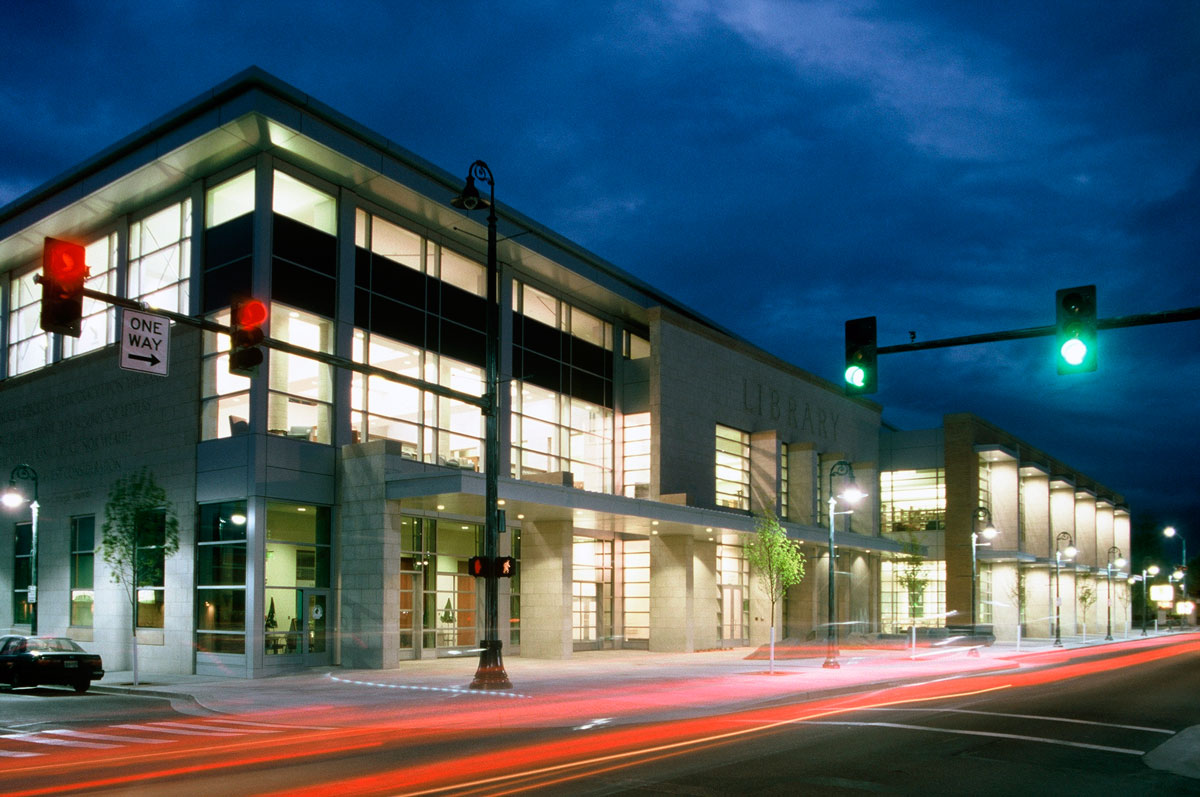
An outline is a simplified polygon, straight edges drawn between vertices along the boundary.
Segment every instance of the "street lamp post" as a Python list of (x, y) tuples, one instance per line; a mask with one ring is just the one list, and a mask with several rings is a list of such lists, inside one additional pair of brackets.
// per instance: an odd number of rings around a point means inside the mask
[(1114, 565), (1119, 568), (1124, 566), (1125, 560), (1121, 555), (1120, 549), (1116, 546), (1111, 546), (1108, 550), (1108, 560), (1107, 571), (1108, 581), (1107, 604), (1107, 633), (1105, 639), (1107, 641), (1112, 641), (1112, 614), (1113, 598), (1112, 594), (1113, 586), (1113, 571)]
[[(977, 547), (991, 545), (991, 542), (980, 543), (978, 539), (980, 535), (990, 541), (998, 534), (993, 524), (990, 509), (981, 505), (975, 510), (971, 535), (972, 572), (971, 577), (971, 620), (972, 636), (974, 636), (977, 619), (977, 583), (978, 579), (977, 558)], [(981, 520), (986, 524), (981, 532), (975, 530), (974, 528)]]
[(1163, 531), (1164, 536), (1171, 538), (1177, 537), (1181, 543), (1181, 571), (1183, 575), (1181, 582), (1183, 586), (1184, 599), (1187, 600), (1186, 571), (1187, 562), (1186, 551), (1186, 538), (1181, 534), (1177, 534), (1176, 529), (1172, 526), (1167, 526)]
[[(27, 464), (18, 464), (11, 473), (9, 486), (1, 500), (6, 507), (15, 508), (28, 500), (30, 505), (31, 519), (30, 581), (28, 587), (28, 601), (31, 606), (31, 635), (38, 634), (38, 604), (37, 587), (38, 565), (38, 514), (39, 510), (38, 493), (38, 476), (35, 470)], [(31, 481), (33, 486), (33, 496), (30, 501), (17, 488), (17, 480)]]
[[(1061, 603), (1060, 574), (1061, 560), (1063, 556), (1070, 559), (1076, 555), (1077, 550), (1073, 544), (1072, 536), (1067, 532), (1061, 532), (1056, 535), (1055, 554), (1055, 637), (1054, 646), (1062, 648), (1061, 633)], [(1062, 542), (1067, 542), (1067, 546), (1064, 550), (1061, 545)]]
[[(835, 575), (835, 528), (834, 523), (836, 514), (849, 514), (852, 510), (840, 513), (835, 511), (838, 497), (843, 498), (848, 504), (854, 504), (865, 495), (857, 486), (851, 462), (840, 460), (831, 466), (829, 474), (829, 504), (828, 599), (827, 658), (823, 664), (824, 668), (839, 668), (837, 632), (835, 621), (836, 616), (835, 603), (836, 598)], [(848, 484), (841, 494), (835, 497), (833, 490), (835, 476), (845, 476), (848, 480)]]
[[(493, 564), (498, 557), (501, 517), (498, 505), (499, 437), (499, 319), (498, 296), (497, 225), (493, 174), (485, 162), (477, 160), (471, 164), (462, 193), (451, 201), (452, 206), (469, 211), (483, 208), (488, 210), (485, 376), (485, 462), (484, 557)], [(485, 580), (484, 610), (485, 626), (479, 664), (470, 689), (505, 689), (513, 687), (503, 667), (498, 625), (498, 575), (490, 565)], [(489, 186), (489, 198), (484, 200), (475, 184), (477, 178)]]
[(1148, 594), (1148, 579), (1157, 575), (1160, 571), (1158, 565), (1151, 565), (1142, 571), (1143, 594), (1143, 607), (1142, 630), (1142, 636), (1147, 636)]

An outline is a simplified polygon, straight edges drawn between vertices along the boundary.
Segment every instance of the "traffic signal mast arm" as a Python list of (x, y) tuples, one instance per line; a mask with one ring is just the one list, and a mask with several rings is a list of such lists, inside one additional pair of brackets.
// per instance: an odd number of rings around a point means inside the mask
[[(979, 334), (887, 346), (878, 346), (875, 352), (879, 355), (1002, 341), (1036, 337), (1051, 336), (1056, 335), (1056, 324), (1015, 330)], [(1097, 329), (1111, 329), (1178, 322), (1200, 320), (1200, 306), (1181, 309), (1116, 317), (1097, 320)]]
[[(428, 391), (437, 395), (481, 408), (485, 414), (489, 411), (487, 397), (469, 394), (384, 369), (357, 362), (335, 355), (327, 354), (269, 338), (265, 338), (260, 345), (275, 350), (307, 358), (369, 376), (376, 376), (390, 381)], [(106, 302), (124, 308), (163, 316), (174, 322), (211, 332), (228, 335), (233, 331), (231, 326), (219, 324), (215, 322), (169, 311), (149, 307), (144, 303), (85, 288), (81, 291), (84, 297)]]

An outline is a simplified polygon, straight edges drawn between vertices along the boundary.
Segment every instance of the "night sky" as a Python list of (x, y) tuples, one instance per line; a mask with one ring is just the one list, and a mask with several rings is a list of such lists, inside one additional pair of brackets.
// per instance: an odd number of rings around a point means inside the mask
[[(483, 158), (495, 173), (497, 198), (774, 354), (834, 382), (841, 379), (845, 319), (878, 315), (880, 346), (931, 339), (1053, 324), (1056, 289), (1095, 283), (1101, 318), (1200, 306), (1200, 2), (769, 2), (431, 2), (203, 2), (6, 4), (0, 35), (0, 204), (6, 204), (253, 64), (455, 174)], [(1197, 461), (1200, 321), (1101, 332), (1098, 372), (1058, 377), (1050, 337), (883, 356), (878, 395), (885, 421), (904, 429), (936, 427), (944, 413), (971, 411), (1126, 495), (1136, 527), (1151, 532), (1173, 522), (1200, 552), (1200, 465)], [(1171, 541), (1161, 551), (1176, 560), (1179, 546)]]

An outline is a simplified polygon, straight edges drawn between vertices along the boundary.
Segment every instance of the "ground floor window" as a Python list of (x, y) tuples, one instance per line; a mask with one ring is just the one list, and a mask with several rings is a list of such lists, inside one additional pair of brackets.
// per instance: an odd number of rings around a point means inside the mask
[(573, 578), (572, 590), (573, 642), (598, 645), (612, 636), (613, 620), (613, 541), (576, 536), (573, 542)]
[(881, 562), (881, 621), (884, 632), (902, 633), (912, 626), (939, 626), (943, 624), (945, 611), (945, 562), (940, 560), (927, 560), (920, 557), (914, 556)]
[(649, 540), (626, 540), (621, 543), (622, 547), (622, 560), (621, 580), (623, 596), (623, 630), (625, 640), (648, 640), (650, 631), (650, 563)]
[(13, 623), (18, 624), (31, 624), (33, 615), (33, 605), (29, 598), (32, 569), (32, 523), (17, 523), (15, 529), (13, 596)]
[(328, 651), (327, 627), (328, 623), (331, 545), (331, 513), (329, 507), (268, 501), (266, 515), (266, 538), (264, 572), (264, 651), (267, 655), (322, 654)]
[(95, 517), (90, 515), (71, 518), (70, 583), (70, 625), (76, 627), (89, 627), (93, 626), (94, 581)]
[(245, 500), (201, 505), (198, 512), (196, 555), (196, 644), (198, 650), (212, 653), (244, 654), (246, 630), (245, 604), (246, 592), (246, 535), (247, 519)]

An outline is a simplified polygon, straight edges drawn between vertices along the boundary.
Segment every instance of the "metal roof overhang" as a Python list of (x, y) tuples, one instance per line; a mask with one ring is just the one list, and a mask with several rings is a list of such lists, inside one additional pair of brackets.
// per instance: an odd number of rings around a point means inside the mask
[(1034, 563), (1039, 561), (1037, 556), (1031, 553), (1013, 550), (994, 550), (990, 548), (978, 548), (978, 557), (981, 561), (996, 562), (1005, 562)]
[[(518, 515), (531, 522), (569, 522), (577, 530), (642, 537), (654, 535), (687, 535), (699, 540), (735, 541), (734, 535), (754, 533), (755, 521), (753, 516), (587, 491), (565, 486), (501, 478), (498, 488), (508, 524), (519, 523)], [(439, 469), (439, 471), (389, 476), (386, 486), (386, 498), (400, 501), (403, 506), (429, 515), (438, 514), (467, 518), (481, 518), (484, 510), (485, 476), (473, 471)], [(903, 553), (903, 545), (897, 541), (848, 532), (837, 532), (834, 540), (838, 546), (873, 552)], [(784, 526), (790, 538), (820, 546), (828, 545), (828, 529), (785, 522)]]

